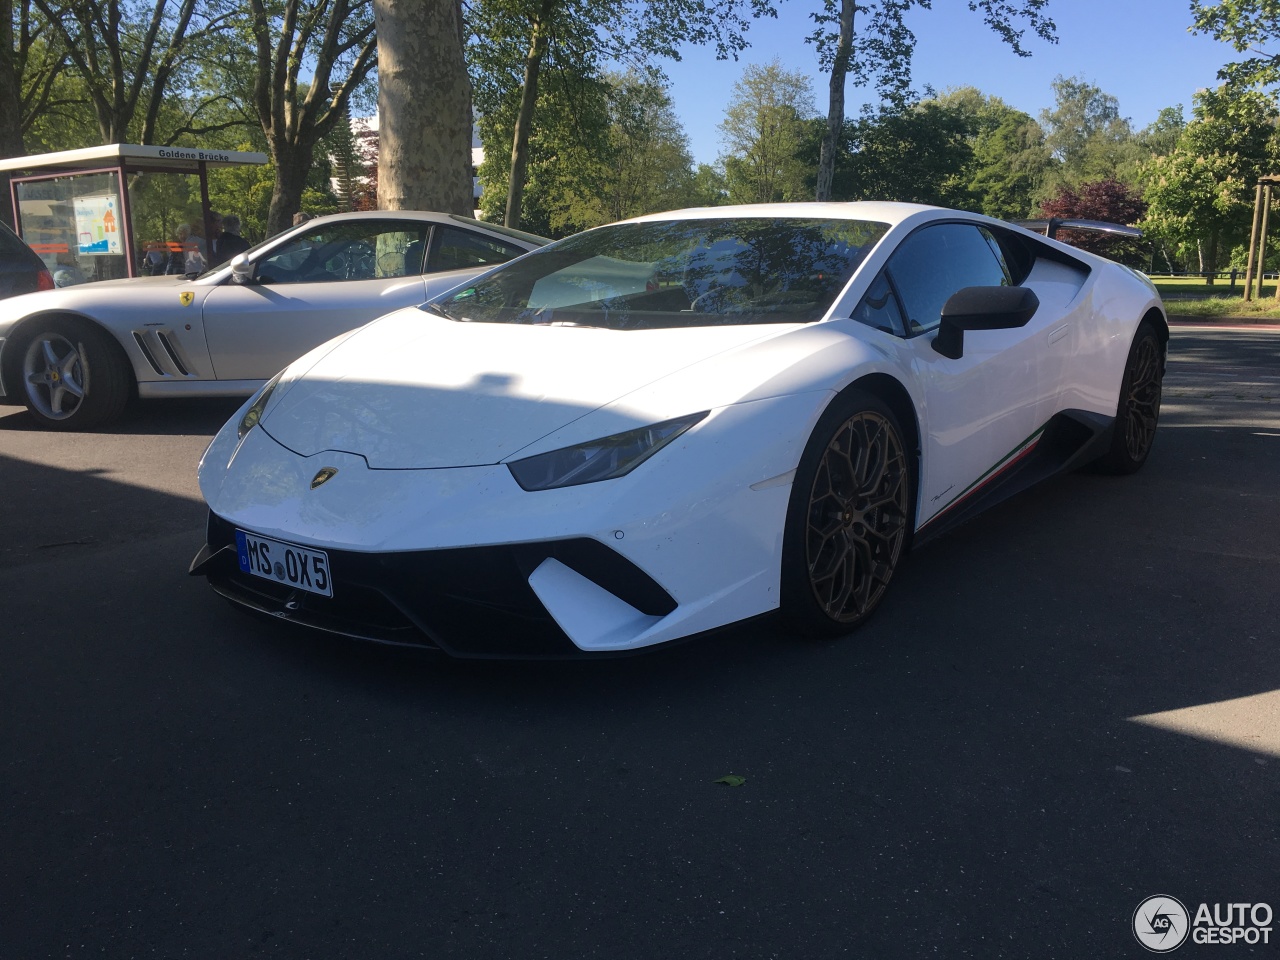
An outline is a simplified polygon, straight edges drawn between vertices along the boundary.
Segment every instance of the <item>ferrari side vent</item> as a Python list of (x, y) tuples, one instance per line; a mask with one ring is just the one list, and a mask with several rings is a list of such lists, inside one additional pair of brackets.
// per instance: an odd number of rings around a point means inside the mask
[(157, 375), (165, 376), (166, 372), (159, 365), (147, 344), (145, 339), (140, 332), (134, 331), (133, 336), (136, 343), (148, 363)]
[(156, 331), (156, 336), (162, 346), (180, 375), (185, 377), (191, 375), (187, 367), (182, 361), (175, 344), (167, 333), (163, 331)]
[(181, 348), (169, 331), (151, 328), (144, 330), (136, 330), (131, 333), (140, 350), (155, 373), (164, 377), (191, 377), (191, 362), (185, 357)]

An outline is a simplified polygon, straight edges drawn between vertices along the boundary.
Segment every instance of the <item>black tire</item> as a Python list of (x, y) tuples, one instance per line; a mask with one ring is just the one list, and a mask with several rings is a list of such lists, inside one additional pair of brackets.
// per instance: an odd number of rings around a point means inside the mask
[(71, 317), (60, 317), (26, 324), (12, 344), (14, 360), (6, 375), (6, 382), (25, 405), (33, 418), (47, 429), (73, 431), (93, 429), (116, 419), (124, 410), (131, 396), (132, 374), (119, 346), (105, 331), (86, 321)]
[(1145, 320), (1139, 325), (1129, 352), (1122, 381), (1111, 445), (1107, 452), (1098, 460), (1098, 467), (1104, 472), (1121, 475), (1135, 473), (1146, 461), (1153, 445), (1159, 417), (1165, 361), (1165, 352), (1162, 340), (1152, 325)]
[(875, 611), (909, 542), (914, 514), (912, 461), (895, 415), (878, 397), (854, 388), (839, 396), (822, 416), (804, 451), (793, 483), (784, 534), (781, 580), (781, 612), (787, 630), (808, 636), (831, 637), (850, 633)]

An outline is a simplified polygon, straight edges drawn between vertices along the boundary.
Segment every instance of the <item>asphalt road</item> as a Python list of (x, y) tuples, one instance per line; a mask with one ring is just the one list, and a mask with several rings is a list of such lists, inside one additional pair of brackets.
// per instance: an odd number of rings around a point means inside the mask
[[(0, 957), (396, 958), (991, 957), (1143, 957), (1130, 920), (1144, 897), (1167, 893), (1188, 905), (1267, 902), (1280, 911), (1280, 664), (1275, 585), (1280, 577), (1280, 331), (1178, 328), (1175, 333), (1163, 423), (1148, 467), (1130, 479), (1080, 473), (1055, 479), (912, 555), (877, 618), (857, 635), (829, 645), (784, 639), (758, 623), (640, 658), (589, 663), (463, 664), (327, 639), (244, 616), (185, 573), (203, 531), (193, 465), (233, 403), (181, 403), (142, 408), (112, 434), (57, 436), (30, 430), (21, 411), (0, 409)], [(1274, 955), (1270, 946), (1183, 945), (1177, 955)], [(714, 782), (729, 773), (746, 778), (739, 788)]]

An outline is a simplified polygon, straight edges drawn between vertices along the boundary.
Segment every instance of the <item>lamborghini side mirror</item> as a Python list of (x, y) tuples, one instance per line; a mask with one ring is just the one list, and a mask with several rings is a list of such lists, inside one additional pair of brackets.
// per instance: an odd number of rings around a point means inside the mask
[(1039, 300), (1033, 291), (1027, 288), (1012, 286), (974, 286), (961, 289), (951, 296), (943, 306), (940, 325), (932, 346), (936, 352), (951, 359), (959, 359), (963, 354), (964, 330), (978, 330), (1012, 329), (1023, 326), (1032, 318), (1039, 306)]

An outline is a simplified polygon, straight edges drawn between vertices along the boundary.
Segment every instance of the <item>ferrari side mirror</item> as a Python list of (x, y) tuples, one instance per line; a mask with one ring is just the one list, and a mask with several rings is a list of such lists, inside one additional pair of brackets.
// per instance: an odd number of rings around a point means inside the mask
[(246, 254), (241, 253), (234, 256), (231, 260), (231, 273), (230, 278), (233, 283), (242, 284), (251, 284), (254, 280), (254, 269)]
[(1039, 306), (1039, 300), (1033, 291), (1025, 287), (1007, 286), (975, 286), (961, 289), (951, 296), (943, 306), (940, 325), (932, 346), (936, 352), (951, 359), (959, 359), (963, 354), (964, 330), (979, 330), (1009, 329), (1023, 326), (1032, 318)]

